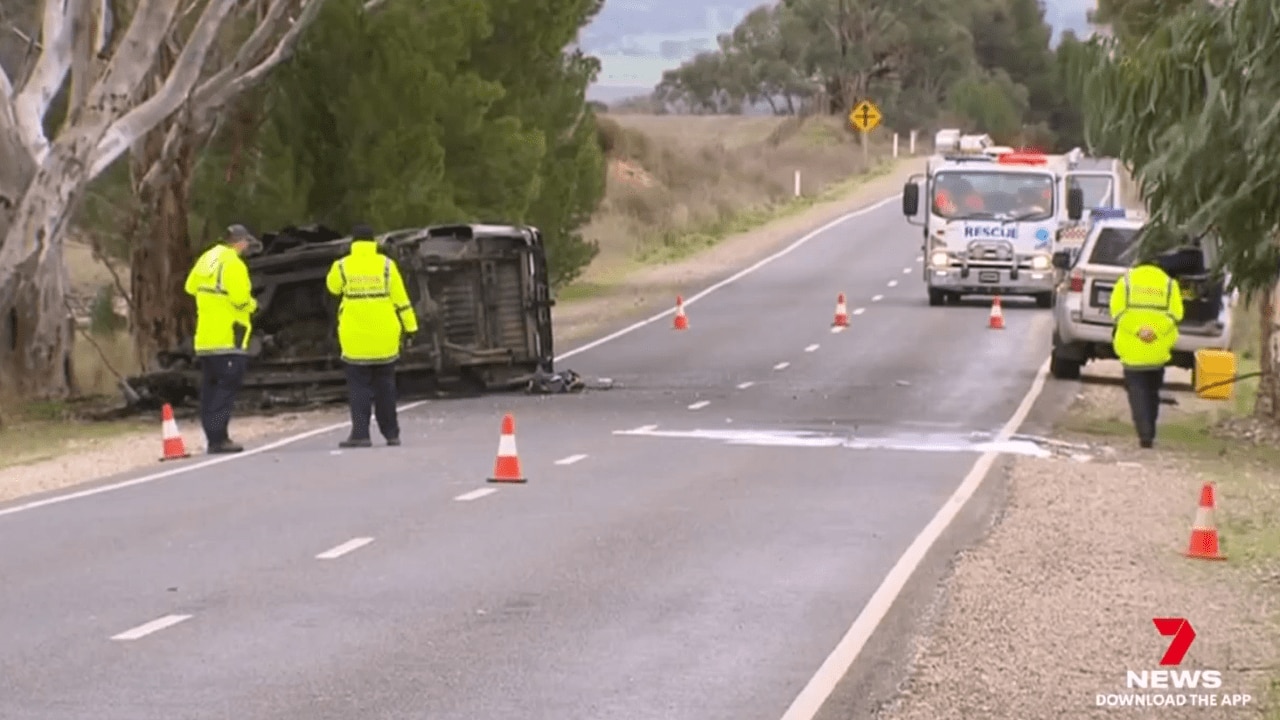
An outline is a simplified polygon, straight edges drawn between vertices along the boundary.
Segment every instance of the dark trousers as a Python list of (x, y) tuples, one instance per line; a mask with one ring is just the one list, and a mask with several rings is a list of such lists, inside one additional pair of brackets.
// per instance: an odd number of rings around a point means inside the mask
[(219, 354), (200, 357), (202, 379), (200, 397), (201, 420), (207, 444), (211, 447), (229, 441), (228, 428), (237, 394), (241, 388), (248, 363), (248, 356), (241, 354)]
[(1141, 443), (1148, 446), (1154, 441), (1160, 405), (1160, 394), (1164, 378), (1164, 367), (1156, 369), (1124, 369), (1123, 373), (1133, 422)]
[(388, 440), (398, 438), (400, 434), (396, 406), (395, 362), (379, 364), (346, 364), (346, 372), (352, 428), (350, 438), (359, 440), (370, 439), (370, 425), (371, 415), (375, 416), (381, 434)]

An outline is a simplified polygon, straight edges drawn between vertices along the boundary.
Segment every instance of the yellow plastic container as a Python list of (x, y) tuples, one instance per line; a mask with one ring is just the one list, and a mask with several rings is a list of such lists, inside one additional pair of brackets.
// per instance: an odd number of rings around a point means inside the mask
[(1213, 349), (1200, 349), (1195, 352), (1194, 359), (1195, 387), (1197, 398), (1213, 400), (1229, 400), (1233, 394), (1235, 383), (1227, 381), (1235, 377), (1237, 373), (1237, 357), (1232, 351)]

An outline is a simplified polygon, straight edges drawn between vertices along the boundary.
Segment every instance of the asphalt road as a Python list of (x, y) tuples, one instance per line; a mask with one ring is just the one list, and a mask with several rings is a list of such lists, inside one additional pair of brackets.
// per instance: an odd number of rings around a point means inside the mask
[[(617, 387), (576, 396), (497, 397), (428, 403), (402, 414), (404, 447), (337, 452), (340, 429), (262, 453), (92, 496), (0, 515), (0, 718), (19, 720), (492, 719), (744, 720), (780, 718), (849, 628), (891, 568), (974, 466), (978, 453), (935, 447), (1001, 428), (1026, 394), (1048, 347), (1049, 313), (1009, 300), (1004, 331), (987, 330), (987, 304), (927, 308), (921, 275), (919, 231), (901, 219), (896, 201), (827, 230), (794, 251), (687, 305), (691, 330), (674, 332), (667, 317), (561, 362), (587, 375), (612, 377)], [(503, 411), (513, 411), (527, 485), (488, 485)], [(838, 292), (848, 295), (852, 327), (836, 335), (829, 330)], [(821, 446), (852, 437), (919, 449)], [(345, 544), (345, 555), (316, 557)]]

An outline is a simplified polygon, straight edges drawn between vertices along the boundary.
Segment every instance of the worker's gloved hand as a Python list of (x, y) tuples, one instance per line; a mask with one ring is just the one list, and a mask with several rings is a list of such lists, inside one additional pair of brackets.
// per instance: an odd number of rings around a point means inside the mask
[(406, 348), (414, 346), (416, 341), (416, 334), (412, 333), (405, 333), (403, 340), (404, 345)]
[(1144, 326), (1138, 331), (1138, 336), (1141, 341), (1145, 343), (1151, 343), (1155, 341), (1157, 336), (1154, 330), (1150, 327)]

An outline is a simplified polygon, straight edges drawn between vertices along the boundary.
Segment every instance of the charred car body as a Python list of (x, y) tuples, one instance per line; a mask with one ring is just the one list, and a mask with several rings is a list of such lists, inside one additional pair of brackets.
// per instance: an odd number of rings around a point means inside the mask
[[(397, 261), (421, 326), (414, 342), (403, 350), (396, 370), (400, 393), (410, 395), (455, 385), (477, 390), (506, 390), (528, 383), (534, 375), (553, 372), (551, 312), (552, 300), (542, 235), (536, 228), (525, 226), (474, 224), (435, 226), (391, 232), (377, 237), (382, 252)], [(345, 397), (345, 379), (336, 332), (337, 299), (327, 292), (324, 280), (333, 262), (347, 255), (351, 239), (319, 225), (263, 235), (263, 252), (246, 259), (258, 304), (242, 401), (262, 407), (331, 401)], [(198, 396), (200, 371), (190, 338), (179, 348), (158, 355), (159, 371), (128, 379), (122, 388), (130, 406), (151, 408), (167, 402), (177, 405)]]

